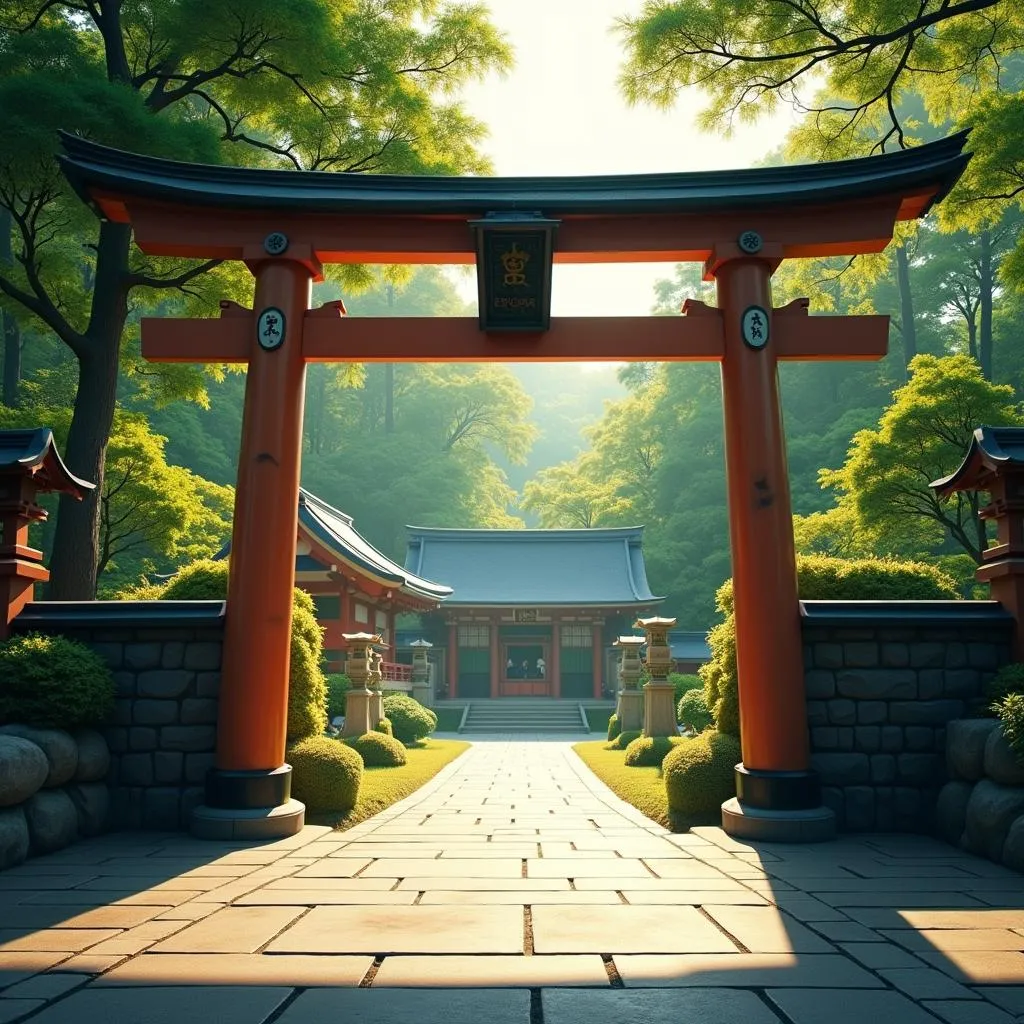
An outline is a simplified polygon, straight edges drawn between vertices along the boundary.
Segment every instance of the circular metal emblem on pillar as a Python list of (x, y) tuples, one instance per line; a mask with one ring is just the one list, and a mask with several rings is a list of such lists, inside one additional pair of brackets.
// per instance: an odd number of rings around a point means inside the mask
[(279, 255), (283, 253), (287, 250), (289, 243), (287, 236), (281, 232), (273, 232), (264, 239), (264, 248), (267, 253), (271, 255)]
[(758, 232), (751, 230), (742, 232), (737, 241), (738, 246), (744, 253), (753, 255), (761, 251), (763, 247), (763, 242), (762, 238)]
[(760, 306), (754, 305), (747, 308), (743, 313), (741, 319), (741, 334), (744, 342), (753, 349), (763, 349), (769, 340), (769, 319), (767, 311)]
[(286, 319), (283, 311), (276, 307), (267, 307), (259, 315), (257, 322), (257, 337), (259, 345), (265, 350), (272, 351), (280, 347), (284, 341), (286, 326)]

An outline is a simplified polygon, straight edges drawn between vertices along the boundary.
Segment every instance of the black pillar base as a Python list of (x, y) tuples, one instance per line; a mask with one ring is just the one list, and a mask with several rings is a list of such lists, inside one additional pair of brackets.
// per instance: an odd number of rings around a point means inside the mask
[(247, 810), (284, 805), (291, 797), (291, 765), (285, 764), (275, 769), (267, 770), (225, 770), (214, 768), (208, 770), (205, 782), (205, 804), (213, 808)]
[(772, 811), (808, 810), (821, 806), (821, 789), (819, 777), (815, 771), (772, 771), (746, 768), (742, 763), (734, 767), (737, 799), (746, 807)]

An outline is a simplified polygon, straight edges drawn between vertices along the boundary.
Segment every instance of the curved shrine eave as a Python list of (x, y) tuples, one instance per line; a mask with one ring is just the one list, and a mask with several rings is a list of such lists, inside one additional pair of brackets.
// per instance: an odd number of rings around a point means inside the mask
[(949, 191), (967, 163), (964, 132), (938, 142), (891, 154), (829, 163), (692, 173), (544, 178), (447, 178), (284, 171), (188, 164), (125, 153), (64, 135), (61, 165), (71, 185), (106, 218), (132, 224), (139, 247), (152, 254), (200, 258), (245, 259), (262, 254), (262, 240), (272, 231), (284, 231), (294, 249), (301, 247), (321, 262), (471, 263), (476, 257), (468, 222), (488, 212), (537, 211), (561, 221), (554, 240), (556, 263), (706, 260), (715, 246), (751, 229), (759, 232), (778, 258), (856, 254), (881, 250), (889, 242), (895, 221), (918, 218)]

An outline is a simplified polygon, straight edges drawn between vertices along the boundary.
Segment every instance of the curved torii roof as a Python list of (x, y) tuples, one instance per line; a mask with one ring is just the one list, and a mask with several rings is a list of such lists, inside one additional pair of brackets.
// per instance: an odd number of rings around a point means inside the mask
[(941, 498), (962, 490), (987, 490), (993, 479), (1009, 466), (1024, 472), (1024, 428), (981, 426), (974, 431), (968, 450), (962, 463), (953, 473), (929, 484)]

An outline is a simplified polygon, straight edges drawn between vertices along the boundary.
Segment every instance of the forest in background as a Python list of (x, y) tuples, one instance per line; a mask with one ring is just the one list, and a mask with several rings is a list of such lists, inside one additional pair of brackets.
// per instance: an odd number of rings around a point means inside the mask
[[(140, 316), (215, 312), (218, 297), (248, 300), (252, 281), (237, 267), (142, 258), (119, 225), (101, 225), (64, 186), (52, 160), (57, 128), (158, 155), (254, 166), (398, 173), (487, 173), (484, 132), (452, 99), (465, 85), (510, 66), (512, 56), (479, 7), (410, 2), (388, 20), (326, 1), (173, 0), (157, 5), (4, 1), (0, 13), (0, 283), (4, 354), (0, 426), (49, 424), (75, 472), (100, 483), (97, 498), (80, 506), (65, 500), (38, 538), (52, 561), (55, 597), (105, 596), (220, 547), (229, 531), (245, 376), (228, 368), (145, 364), (137, 347)], [(894, 244), (878, 256), (784, 264), (775, 277), (775, 304), (808, 295), (813, 311), (891, 314), (890, 355), (879, 363), (785, 364), (780, 373), (798, 547), (803, 551), (908, 556), (941, 563), (971, 594), (973, 570), (987, 541), (973, 496), (938, 504), (926, 484), (956, 467), (975, 425), (1020, 423), (1024, 383), (1024, 245), (1020, 231), (1024, 173), (1024, 117), (1018, 56), (1024, 41), (1019, 12), (1000, 0), (975, 0), (963, 9), (935, 2), (838, 4), (827, 23), (803, 0), (758, 0), (739, 15), (728, 0), (652, 0), (636, 18), (622, 18), (622, 91), (632, 101), (671, 105), (680, 87), (700, 79), (710, 101), (701, 124), (711, 131), (797, 96), (806, 117), (768, 162), (834, 159), (914, 145), (971, 126), (974, 159), (953, 194), (923, 224), (901, 226)], [(685, 629), (711, 625), (714, 590), (730, 574), (718, 370), (709, 364), (638, 364), (596, 375), (571, 367), (419, 365), (311, 366), (307, 384), (303, 484), (348, 513), (373, 544), (401, 559), (406, 523), (459, 527), (644, 525), (650, 582)], [(448, 278), (437, 269), (336, 268), (314, 301), (343, 296), (352, 315), (472, 315)], [(652, 299), (653, 313), (675, 316), (684, 297), (711, 298), (694, 265), (668, 268)], [(701, 26), (720, 17), (721, 48), (708, 50)]]

